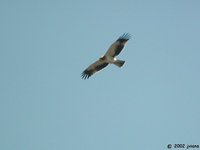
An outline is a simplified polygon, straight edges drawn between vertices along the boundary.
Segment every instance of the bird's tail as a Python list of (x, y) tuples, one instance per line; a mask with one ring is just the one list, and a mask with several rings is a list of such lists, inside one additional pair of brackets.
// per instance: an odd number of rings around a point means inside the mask
[(116, 66), (121, 67), (124, 65), (125, 61), (121, 60), (116, 60), (114, 63)]

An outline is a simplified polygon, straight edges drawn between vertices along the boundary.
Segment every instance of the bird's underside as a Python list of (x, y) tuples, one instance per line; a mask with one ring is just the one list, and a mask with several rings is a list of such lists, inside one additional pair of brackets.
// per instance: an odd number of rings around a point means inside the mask
[(101, 70), (107, 66), (109, 65), (107, 64), (113, 64), (119, 67), (122, 67), (124, 65), (125, 61), (116, 59), (118, 58), (115, 57), (120, 54), (120, 53), (123, 49), (128, 40), (131, 38), (131, 35), (127, 33), (125, 33), (117, 39), (109, 48), (103, 57), (100, 57), (99, 60), (98, 60), (92, 64), (82, 72), (82, 75), (81, 75), (83, 79), (87, 79), (91, 76), (97, 72)]

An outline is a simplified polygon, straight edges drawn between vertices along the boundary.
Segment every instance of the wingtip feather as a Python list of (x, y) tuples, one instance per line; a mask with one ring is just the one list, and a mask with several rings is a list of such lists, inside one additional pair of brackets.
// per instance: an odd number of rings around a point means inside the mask
[(124, 33), (124, 34), (120, 36), (118, 40), (128, 40), (132, 38), (130, 37), (132, 37), (130, 33)]
[(81, 75), (82, 79), (84, 79), (84, 80), (89, 78), (89, 77), (93, 74), (88, 71), (89, 70), (84, 70), (86, 71), (83, 71)]

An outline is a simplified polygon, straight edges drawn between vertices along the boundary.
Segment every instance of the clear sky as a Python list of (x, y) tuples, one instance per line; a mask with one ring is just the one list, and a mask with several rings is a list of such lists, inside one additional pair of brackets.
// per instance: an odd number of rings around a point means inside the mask
[[(167, 149), (167, 144), (200, 144), (200, 39), (200, 0), (140, 0), (101, 0), (97, 1), (93, 0), (32, 0), (0, 0), (0, 117), (0, 150), (7, 150), (140, 150), (158, 150)], [(121, 35), (126, 32), (130, 33), (132, 38), (118, 58), (126, 61), (125, 65), (121, 68), (111, 65), (87, 80), (81, 80), (81, 72), (105, 53), (108, 47)]]

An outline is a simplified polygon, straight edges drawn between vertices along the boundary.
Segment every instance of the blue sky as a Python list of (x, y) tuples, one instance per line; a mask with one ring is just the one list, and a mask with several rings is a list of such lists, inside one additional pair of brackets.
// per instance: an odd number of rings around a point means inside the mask
[[(40, 1), (13, 0), (9, 1), (0, 0), (0, 67), (1, 71), (0, 78), (0, 149), (5, 150), (57, 150), (61, 149), (78, 150), (121, 150), (150, 149), (154, 150), (167, 149), (167, 144), (199, 144), (200, 134), (200, 69), (200, 43), (200, 2), (196, 0), (139, 1), (133, 0), (116, 1), (112, 0), (91, 1), (93, 0), (78, 1), (74, 0)], [(120, 69), (111, 65), (99, 73), (87, 80), (81, 80), (81, 72), (90, 64), (97, 60), (117, 38), (125, 32), (131, 33), (132, 38), (118, 58), (126, 61), (124, 67)]]

